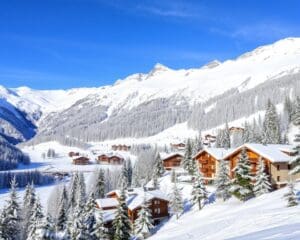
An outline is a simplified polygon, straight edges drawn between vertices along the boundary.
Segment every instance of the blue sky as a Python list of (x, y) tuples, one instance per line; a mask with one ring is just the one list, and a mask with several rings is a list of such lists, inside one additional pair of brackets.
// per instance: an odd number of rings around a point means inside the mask
[(123, 78), (130, 74), (138, 72), (147, 72), (158, 62), (175, 69), (197, 67), (215, 59), (223, 60), (233, 58), (262, 44), (268, 44), (285, 37), (295, 37), (300, 36), (300, 0), (209, 0), (198, 1), (186, 0), (129, 0), (0, 0), (0, 84), (8, 87), (27, 86), (38, 89), (49, 89), (99, 86), (113, 83), (116, 79)]

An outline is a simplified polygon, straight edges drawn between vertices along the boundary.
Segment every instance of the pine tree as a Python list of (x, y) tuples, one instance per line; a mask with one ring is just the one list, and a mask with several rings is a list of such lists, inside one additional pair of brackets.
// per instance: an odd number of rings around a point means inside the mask
[(244, 124), (243, 139), (243, 143), (250, 143), (250, 131), (249, 126), (247, 122), (247, 120)]
[(136, 236), (141, 237), (139, 238), (144, 239), (150, 236), (150, 231), (153, 227), (153, 222), (151, 212), (146, 202), (146, 199), (144, 199), (144, 201), (142, 205), (140, 210), (139, 210), (137, 219), (135, 221), (134, 227)]
[(93, 182), (93, 189), (91, 191), (95, 197), (95, 199), (104, 198), (105, 196), (105, 177), (104, 170), (102, 169), (98, 170), (100, 171), (94, 172), (94, 176), (95, 176), (93, 180), (96, 182)]
[(300, 124), (300, 97), (298, 96), (295, 103), (295, 108), (294, 110), (291, 119), (292, 117), (292, 121), (294, 125), (299, 126)]
[(60, 200), (59, 207), (58, 216), (56, 224), (57, 231), (63, 231), (66, 229), (68, 214), (68, 201), (67, 194), (65, 186), (63, 186), (63, 187)]
[(291, 100), (289, 96), (287, 96), (285, 97), (284, 106), (284, 111), (287, 116), (288, 123), (290, 123), (292, 118), (292, 116), (293, 108)]
[(49, 213), (42, 223), (40, 228), (38, 232), (39, 236), (38, 240), (55, 240), (55, 227), (52, 219)]
[(170, 196), (170, 206), (172, 213), (176, 215), (176, 219), (178, 219), (180, 214), (182, 213), (183, 209), (183, 202), (180, 190), (178, 189), (176, 181), (175, 181), (173, 186), (173, 190)]
[(239, 199), (243, 201), (244, 201), (253, 196), (252, 186), (251, 181), (252, 177), (250, 175), (251, 166), (250, 165), (246, 149), (247, 148), (243, 148), (238, 162), (237, 165), (234, 170), (235, 177), (232, 183), (231, 192), (231, 193)]
[(84, 221), (85, 226), (87, 233), (91, 234), (90, 235), (89, 239), (92, 240), (97, 240), (97, 236), (92, 233), (96, 232), (96, 226), (97, 222), (96, 218), (95, 211), (96, 202), (93, 194), (91, 194), (85, 207), (83, 212), (85, 220)]
[(159, 153), (157, 153), (156, 156), (154, 168), (154, 174), (155, 174), (157, 178), (162, 177), (165, 171), (163, 164), (163, 162), (161, 158)]
[(193, 169), (192, 149), (192, 144), (190, 139), (187, 140), (187, 141), (184, 157), (183, 161), (182, 165), (183, 163), (183, 167), (187, 172), (188, 170), (189, 174), (193, 174), (194, 168)]
[(228, 176), (229, 171), (228, 166), (224, 160), (220, 160), (216, 178), (215, 182), (216, 188), (216, 197), (223, 200), (224, 201), (228, 200), (231, 196), (230, 191), (231, 185), (231, 181), (229, 175)]
[(278, 144), (281, 142), (280, 125), (279, 118), (277, 113), (276, 108), (271, 102), (269, 99), (268, 102), (264, 120), (263, 125), (263, 138), (262, 140), (263, 144)]
[(116, 216), (113, 222), (113, 226), (114, 232), (113, 240), (129, 240), (130, 238), (131, 228), (131, 224), (128, 215), (128, 208), (126, 204), (125, 188), (124, 190), (124, 187), (121, 191), (121, 193), (119, 199), (119, 205), (117, 209)]
[(3, 211), (2, 218), (2, 224), (5, 228), (2, 228), (2, 234), (5, 240), (18, 240), (20, 239), (20, 235), (21, 229), (20, 230), (21, 220), (21, 216), (17, 193), (17, 185), (15, 177), (14, 177), (11, 183), (11, 186), (9, 198)]
[(131, 158), (127, 159), (126, 164), (127, 173), (128, 183), (129, 188), (132, 184), (132, 179), (133, 171), (131, 159), (129, 159)]
[(77, 188), (78, 190), (77, 195), (78, 193), (77, 198), (77, 205), (82, 206), (84, 206), (86, 202), (86, 188), (85, 181), (83, 173), (80, 173), (79, 176), (78, 186)]
[(22, 235), (23, 239), (25, 239), (27, 238), (29, 223), (30, 225), (30, 217), (32, 216), (36, 199), (35, 189), (33, 185), (28, 183), (25, 189), (25, 195), (24, 193), (22, 212), (23, 224)]
[[(294, 122), (298, 129), (298, 131), (295, 135), (294, 140), (294, 149), (296, 153), (296, 154), (290, 162), (293, 168), (292, 169), (290, 172), (290, 174), (296, 175), (294, 174), (300, 173), (300, 100), (299, 101), (299, 108), (295, 113), (294, 118)], [(295, 115), (299, 115), (299, 121), (295, 116)], [(299, 122), (299, 123), (297, 122), (298, 120)], [(299, 112), (297, 112), (298, 110)]]
[(287, 201), (287, 207), (292, 207), (298, 205), (298, 201), (296, 195), (294, 191), (294, 184), (291, 180), (288, 185), (288, 191), (284, 196), (284, 197)]
[(271, 185), (269, 178), (265, 171), (265, 164), (264, 162), (260, 157), (259, 162), (259, 163), (255, 178), (255, 181), (253, 189), (255, 196), (259, 196), (266, 193), (270, 192), (271, 188), (272, 188)]
[(193, 145), (193, 149), (192, 153), (194, 157), (199, 151), (200, 151), (204, 148), (203, 147), (201, 131), (200, 130), (198, 137), (195, 138)]
[(101, 210), (98, 210), (97, 214), (96, 212), (96, 223), (94, 232), (92, 232), (92, 235), (96, 237), (97, 240), (103, 240), (107, 238), (107, 235), (106, 230), (104, 226), (103, 217), (102, 211)]
[(87, 232), (86, 229), (84, 215), (82, 210), (82, 206), (77, 205), (74, 211), (73, 215), (72, 220), (70, 219), (68, 231), (69, 231), (70, 238), (73, 240), (87, 240), (88, 238)]
[(38, 198), (37, 198), (35, 202), (34, 209), (33, 213), (30, 218), (30, 222), (28, 234), (27, 239), (30, 240), (34, 239), (39, 239), (40, 235), (40, 232), (42, 228), (43, 221), (44, 215), (42, 209), (42, 207)]
[(70, 211), (73, 211), (77, 204), (78, 188), (79, 176), (78, 172), (76, 172), (72, 175), (69, 188), (69, 203)]
[(208, 193), (204, 184), (203, 178), (201, 173), (198, 171), (193, 183), (192, 196), (192, 200), (193, 204), (197, 204), (200, 211), (202, 208), (202, 202), (207, 200), (208, 198)]
[(153, 174), (152, 180), (152, 184), (154, 189), (159, 189), (159, 184), (158, 179), (156, 175), (157, 174)]
[(223, 129), (223, 142), (222, 147), (226, 149), (229, 149), (231, 146), (230, 133), (228, 123), (226, 120), (224, 131)]

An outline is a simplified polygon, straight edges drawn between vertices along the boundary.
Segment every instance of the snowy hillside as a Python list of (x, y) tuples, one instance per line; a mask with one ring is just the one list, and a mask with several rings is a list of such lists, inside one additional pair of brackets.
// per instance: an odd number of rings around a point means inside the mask
[[(139, 138), (153, 136), (180, 123), (188, 122), (188, 127), (196, 130), (200, 128), (203, 130), (215, 127), (223, 123), (223, 119), (214, 122), (209, 119), (218, 119), (219, 108), (228, 112), (228, 118), (232, 121), (254, 113), (260, 110), (265, 103), (267, 95), (278, 105), (286, 95), (293, 96), (299, 94), (298, 89), (300, 73), (300, 38), (287, 38), (270, 45), (260, 47), (235, 59), (222, 62), (214, 61), (198, 69), (186, 69), (174, 70), (157, 63), (152, 70), (147, 73), (133, 74), (122, 80), (117, 80), (114, 85), (97, 88), (88, 88), (65, 90), (42, 91), (34, 90), (24, 87), (13, 89), (0, 88), (0, 97), (24, 113), (27, 120), (38, 127), (38, 139), (55, 139), (58, 135), (71, 136), (86, 141), (100, 141), (104, 140), (130, 137)], [(253, 107), (245, 112), (236, 113), (231, 107), (234, 103), (245, 104), (238, 109), (243, 109), (244, 105), (249, 107), (249, 102), (240, 101), (240, 98), (247, 99)], [(199, 127), (199, 112), (205, 112), (206, 116)], [(263, 95), (266, 91), (270, 91), (270, 85), (273, 92)], [(225, 110), (222, 104), (227, 105)]]
[[(300, 239), (300, 230), (299, 232), (300, 223), (299, 206), (288, 208), (286, 206), (286, 202), (283, 196), (288, 188), (283, 189), (252, 199), (244, 203), (232, 198), (227, 202), (217, 202), (206, 205), (204, 209), (200, 211), (193, 209), (183, 214), (178, 221), (173, 217), (158, 230), (156, 234), (148, 239), (157, 239), (161, 240), (174, 239), (182, 240), (191, 239), (245, 239), (249, 240), (264, 239)], [(299, 183), (296, 188), (299, 193)]]

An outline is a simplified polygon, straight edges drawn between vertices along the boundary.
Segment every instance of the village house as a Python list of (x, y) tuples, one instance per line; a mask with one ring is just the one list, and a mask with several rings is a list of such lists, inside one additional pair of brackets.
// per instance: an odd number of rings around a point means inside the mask
[(118, 144), (120, 145), (112, 145), (112, 150), (115, 151), (129, 151), (131, 148), (132, 147), (128, 145), (124, 145)]
[[(132, 189), (127, 189), (126, 194), (126, 203), (128, 207), (128, 214), (130, 219), (132, 223), (136, 220), (138, 216), (138, 212), (141, 208), (142, 205), (146, 199), (146, 201), (150, 210), (154, 223), (157, 224), (165, 218), (169, 216), (168, 207), (169, 202), (168, 198), (162, 191), (154, 189), (146, 188), (130, 188)], [(111, 226), (114, 219), (116, 210), (119, 204), (118, 199), (120, 195), (120, 190), (115, 190), (107, 193), (107, 198), (103, 199), (96, 199), (97, 208), (101, 209), (103, 212), (104, 221), (106, 226), (109, 227)]]
[(102, 154), (97, 157), (97, 162), (100, 164), (111, 164), (116, 165), (123, 164), (124, 160), (125, 159), (121, 156), (117, 154)]
[(219, 148), (205, 148), (197, 153), (193, 158), (197, 163), (199, 168), (199, 170), (203, 175), (203, 176), (207, 181), (212, 180), (215, 178), (219, 164), (219, 161), (224, 158), (224, 156), (228, 153), (229, 149)]
[(78, 165), (86, 165), (90, 164), (89, 158), (88, 157), (80, 156), (76, 156), (75, 158), (74, 156), (72, 160), (73, 164)]
[(213, 143), (217, 142), (216, 141), (216, 136), (210, 134), (206, 134), (204, 137), (203, 142), (204, 145), (209, 146)]
[(230, 135), (231, 134), (238, 133), (242, 133), (241, 134), (244, 132), (244, 128), (240, 127), (235, 127), (233, 126), (229, 128)]
[(184, 150), (186, 145), (183, 143), (171, 143), (170, 145), (172, 149), (179, 150)]
[(72, 152), (72, 151), (68, 153), (68, 156), (71, 157), (79, 156), (80, 155), (79, 152)]
[(233, 171), (237, 164), (241, 153), (243, 148), (245, 148), (249, 159), (251, 164), (251, 174), (255, 175), (257, 168), (258, 163), (260, 158), (262, 158), (265, 164), (265, 169), (266, 173), (270, 176), (271, 185), (275, 188), (279, 188), (285, 186), (289, 180), (290, 177), (297, 179), (300, 177), (300, 173), (294, 176), (290, 176), (289, 173), (292, 167), (289, 163), (295, 153), (292, 146), (290, 145), (270, 144), (266, 145), (260, 144), (256, 144), (248, 143), (250, 144), (245, 144), (229, 152), (224, 158), (224, 159), (229, 161), (230, 170), (230, 174), (231, 178), (234, 178), (234, 171)]
[(161, 153), (160, 155), (162, 159), (164, 168), (167, 170), (171, 170), (175, 168), (179, 168), (183, 159), (183, 154), (179, 153), (173, 153), (167, 154)]

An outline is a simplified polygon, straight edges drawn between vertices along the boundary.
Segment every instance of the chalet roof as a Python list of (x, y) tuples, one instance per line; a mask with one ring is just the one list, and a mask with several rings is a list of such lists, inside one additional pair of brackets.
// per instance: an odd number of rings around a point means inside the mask
[(283, 151), (291, 153), (294, 153), (293, 146), (289, 145), (275, 144), (267, 144), (267, 145), (252, 143), (247, 143), (233, 150), (227, 154), (223, 159), (227, 159), (232, 155), (238, 152), (244, 147), (245, 147), (253, 151), (272, 162), (288, 162), (290, 161), (292, 157), (283, 152)]
[(84, 159), (88, 160), (90, 159), (86, 156), (72, 156), (72, 160)]
[[(169, 201), (169, 199), (166, 194), (159, 190), (144, 190), (144, 188), (133, 188), (129, 190), (127, 190), (126, 195), (127, 195), (126, 199), (127, 205), (130, 210), (133, 210), (139, 207), (143, 204), (144, 200), (149, 201), (155, 198), (160, 199), (165, 201)], [(107, 194), (116, 193), (118, 197), (119, 195), (120, 197), (120, 190), (114, 190)]]
[(98, 157), (102, 156), (106, 156), (110, 158), (113, 157), (117, 157), (123, 159), (124, 157), (120, 154), (112, 152), (108, 152), (110, 153), (103, 153), (99, 155), (98, 156)]
[[(103, 218), (103, 221), (104, 223), (111, 222), (114, 220), (117, 214), (117, 209), (110, 209), (108, 210), (101, 210)], [(96, 213), (97, 215), (97, 210)]]
[(100, 199), (96, 199), (96, 202), (99, 207), (100, 208), (115, 207), (117, 207), (119, 203), (117, 199), (113, 198), (104, 198)]
[(179, 152), (175, 152), (169, 153), (162, 152), (161, 154), (160, 152), (160, 156), (163, 161), (164, 161), (170, 158), (178, 155), (182, 157), (183, 157), (183, 154)]
[(199, 155), (203, 153), (204, 152), (206, 152), (215, 158), (215, 159), (219, 160), (224, 159), (224, 158), (227, 154), (233, 150), (233, 149), (217, 148), (204, 148), (204, 149), (198, 152), (194, 157), (195, 158)]

